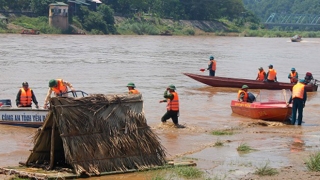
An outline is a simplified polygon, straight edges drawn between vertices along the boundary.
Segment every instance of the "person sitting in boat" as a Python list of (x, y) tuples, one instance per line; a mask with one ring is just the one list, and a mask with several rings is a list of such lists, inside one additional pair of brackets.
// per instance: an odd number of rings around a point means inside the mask
[(264, 81), (266, 78), (266, 74), (262, 67), (261, 67), (257, 70), (259, 70), (256, 80), (260, 81)]
[(209, 76), (215, 76), (216, 66), (216, 59), (215, 61), (213, 56), (209, 56), (211, 57), (208, 59), (210, 59), (208, 63), (208, 67), (207, 70), (209, 70)]
[(70, 91), (75, 91), (75, 90), (72, 85), (72, 84), (68, 82), (63, 80), (64, 79), (51, 79), (49, 82), (49, 89), (45, 99), (44, 106), (45, 110), (47, 108), (47, 104), (48, 104), (51, 97), (53, 91), (56, 96), (67, 96), (69, 95), (65, 92), (68, 92), (68, 87), (72, 90)]
[(306, 84), (312, 83), (310, 82), (315, 79), (313, 77), (313, 76), (311, 72), (307, 72), (304, 79)]
[(291, 68), (291, 73), (289, 73), (288, 78), (289, 80), (290, 78), (290, 83), (296, 84), (298, 80), (298, 73), (297, 73), (295, 68)]
[(273, 69), (273, 65), (271, 63), (269, 66), (269, 69), (266, 75), (266, 80), (264, 81), (271, 82), (277, 82), (277, 76), (276, 78), (277, 73), (275, 69)]
[(136, 87), (134, 83), (131, 82), (127, 84), (127, 85), (129, 92), (127, 93), (132, 94), (140, 94), (138, 90), (134, 88)]
[(248, 102), (249, 98), (248, 100), (248, 92), (247, 92), (249, 87), (247, 85), (243, 85), (242, 87), (238, 92), (238, 101), (243, 102)]
[(16, 103), (17, 107), (32, 107), (32, 100), (35, 104), (37, 109), (38, 107), (39, 109), (38, 102), (34, 93), (32, 89), (29, 88), (28, 82), (23, 82), (22, 84), (22, 88), (20, 88), (19, 92), (17, 94), (16, 99)]

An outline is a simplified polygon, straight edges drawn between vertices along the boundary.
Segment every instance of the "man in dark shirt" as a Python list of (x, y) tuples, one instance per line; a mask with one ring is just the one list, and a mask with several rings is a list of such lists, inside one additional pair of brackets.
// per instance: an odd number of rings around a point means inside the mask
[(28, 82), (23, 82), (22, 85), (23, 86), (19, 91), (16, 97), (16, 103), (17, 107), (31, 107), (32, 103), (32, 100), (35, 104), (37, 109), (38, 107), (39, 109), (38, 103), (34, 94), (33, 90), (29, 88)]

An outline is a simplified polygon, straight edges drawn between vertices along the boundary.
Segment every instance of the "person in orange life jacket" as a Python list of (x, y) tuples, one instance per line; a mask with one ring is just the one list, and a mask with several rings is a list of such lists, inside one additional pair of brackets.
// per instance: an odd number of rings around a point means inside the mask
[(276, 70), (273, 69), (273, 65), (270, 64), (269, 67), (269, 69), (266, 75), (266, 77), (265, 81), (270, 82), (277, 82), (277, 76), (276, 78), (277, 73)]
[(300, 79), (298, 84), (297, 82), (297, 84), (293, 86), (292, 90), (292, 94), (287, 105), (288, 106), (292, 101), (292, 117), (291, 124), (294, 125), (296, 121), (296, 116), (298, 110), (298, 125), (301, 125), (303, 116), (303, 109), (305, 106), (305, 105), (307, 98), (307, 94), (305, 88), (305, 81), (304, 79)]
[(248, 92), (247, 92), (249, 87), (247, 85), (243, 85), (242, 87), (238, 92), (238, 101), (243, 102), (249, 102), (248, 99), (249, 101), (248, 96)]
[(262, 67), (260, 67), (259, 70), (256, 80), (263, 81), (266, 79), (266, 74)]
[(63, 80), (64, 79), (51, 79), (49, 82), (49, 89), (45, 99), (44, 106), (45, 110), (47, 107), (47, 105), (51, 97), (52, 91), (57, 96), (68, 96), (68, 94), (62, 94), (65, 93), (68, 91), (68, 87), (73, 91), (75, 91), (71, 83), (68, 82)]
[(138, 90), (135, 89), (135, 87), (136, 87), (134, 83), (131, 82), (127, 84), (127, 85), (129, 92), (127, 93), (132, 94), (140, 94)]
[(289, 73), (288, 78), (289, 80), (290, 78), (290, 83), (295, 83), (293, 84), (297, 83), (298, 79), (298, 74), (295, 69), (296, 68), (292, 68), (291, 71), (291, 73)]
[(166, 100), (161, 100), (160, 103), (165, 102), (167, 102), (167, 111), (160, 120), (164, 123), (169, 119), (171, 118), (176, 127), (179, 127), (178, 121), (179, 111), (179, 97), (177, 92), (175, 92), (176, 88), (174, 85), (169, 85), (165, 91), (164, 94), (164, 98), (166, 98)]
[(28, 82), (23, 82), (22, 85), (22, 87), (17, 94), (16, 99), (16, 103), (17, 107), (31, 107), (32, 104), (32, 100), (35, 104), (37, 109), (38, 107), (39, 109), (38, 102), (34, 93), (32, 89), (29, 88)]
[(209, 76), (215, 76), (216, 66), (216, 59), (215, 61), (213, 56), (209, 56), (211, 57), (208, 59), (210, 59), (208, 63), (208, 67), (207, 70), (209, 70)]

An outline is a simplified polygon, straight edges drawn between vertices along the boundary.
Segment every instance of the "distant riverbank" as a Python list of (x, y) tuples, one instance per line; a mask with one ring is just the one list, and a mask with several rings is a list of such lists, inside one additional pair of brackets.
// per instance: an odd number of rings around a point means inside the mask
[[(185, 20), (162, 19), (149, 16), (129, 18), (114, 16), (116, 33), (114, 34), (123, 35), (145, 35), (188, 36), (230, 36), (253, 37), (291, 37), (297, 34), (301, 35), (304, 38), (320, 37), (320, 31), (296, 31), (272, 30), (264, 29), (262, 25), (259, 27), (251, 25), (247, 25), (242, 27), (237, 26), (233, 23), (227, 20), (213, 21)], [(49, 26), (48, 19), (47, 17), (42, 17), (32, 18), (24, 16), (20, 17), (13, 17), (8, 18), (8, 22), (4, 21), (0, 22), (0, 33), (21, 33), (23, 30), (30, 29), (40, 30), (40, 34), (70, 34), (74, 33), (79, 34), (89, 34), (93, 35), (98, 34), (103, 34), (102, 32), (94, 30), (86, 31), (78, 21), (74, 20), (68, 31), (64, 32), (62, 30)]]

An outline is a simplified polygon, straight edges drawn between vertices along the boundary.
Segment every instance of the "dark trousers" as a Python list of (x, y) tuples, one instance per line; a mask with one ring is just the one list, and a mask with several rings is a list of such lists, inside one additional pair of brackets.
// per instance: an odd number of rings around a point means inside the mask
[(209, 76), (215, 76), (215, 71), (211, 70), (209, 70)]
[(303, 100), (299, 98), (295, 98), (293, 99), (292, 112), (292, 119), (291, 124), (294, 125), (296, 121), (296, 115), (298, 109), (298, 125), (301, 125), (303, 116)]
[(173, 123), (177, 125), (178, 123), (178, 121), (179, 111), (167, 111), (163, 116), (161, 119), (162, 122), (166, 122), (167, 120), (171, 118), (173, 122)]

